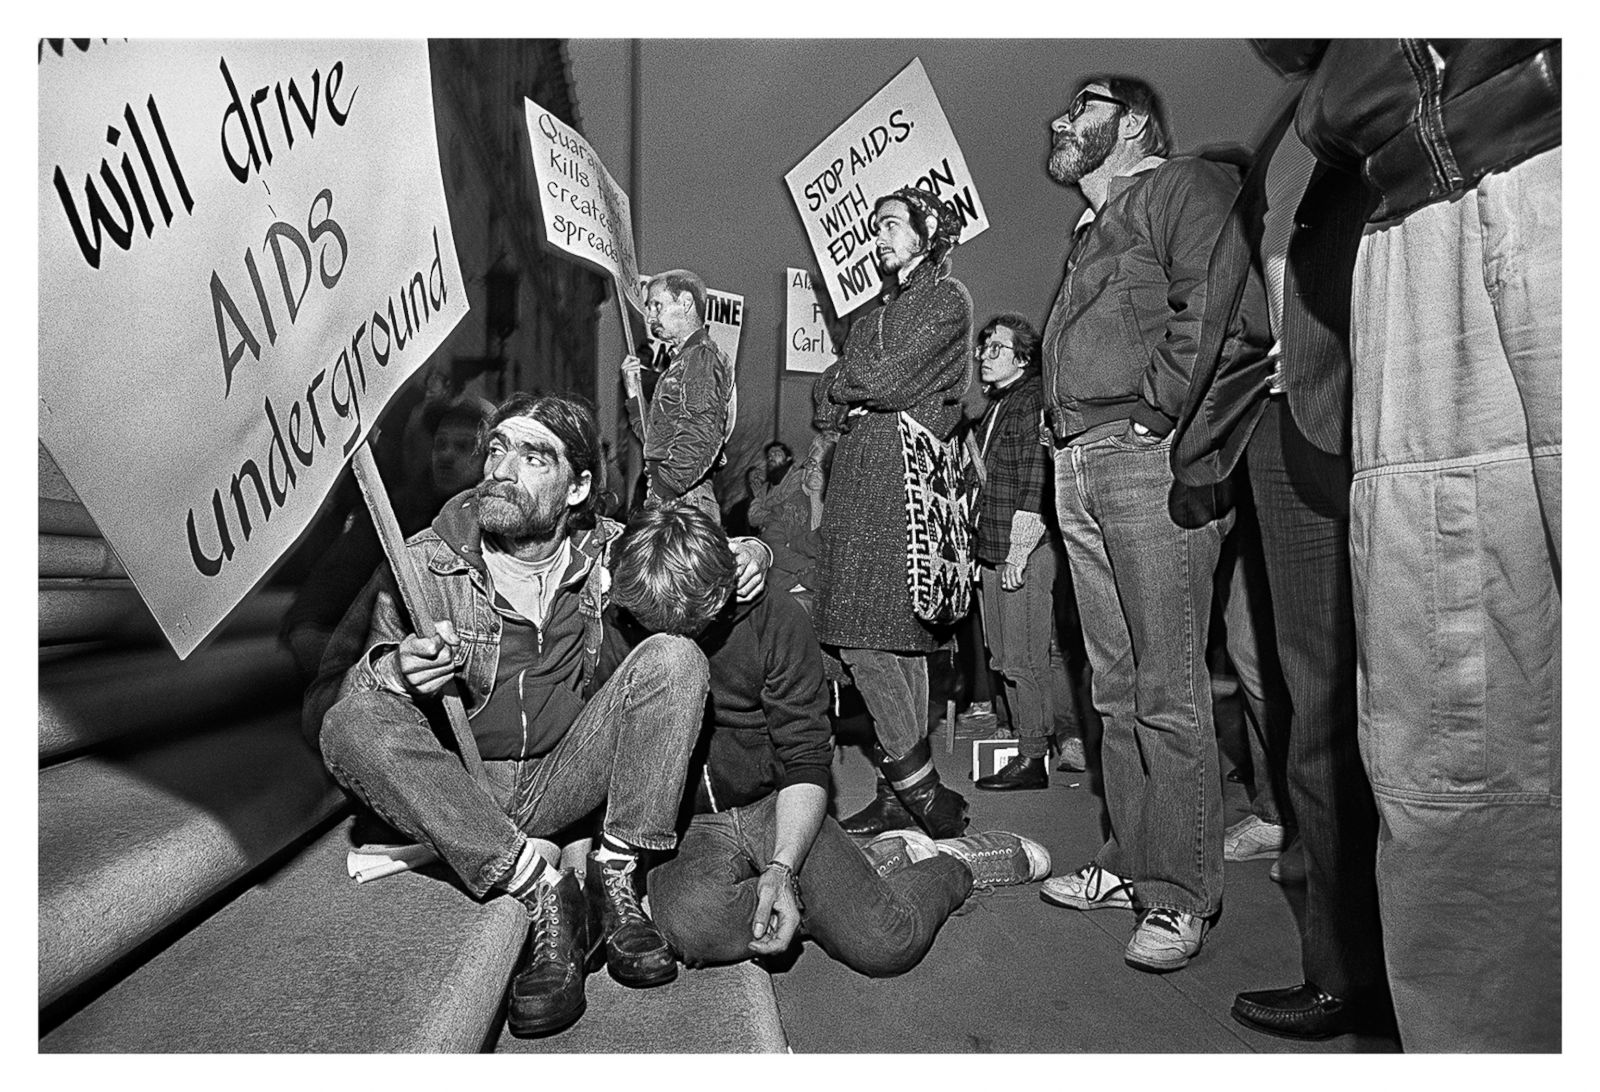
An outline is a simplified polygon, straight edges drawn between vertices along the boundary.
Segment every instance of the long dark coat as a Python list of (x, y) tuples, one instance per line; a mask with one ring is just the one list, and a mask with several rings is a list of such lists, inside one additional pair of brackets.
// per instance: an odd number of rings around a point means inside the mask
[(821, 526), (820, 585), (814, 620), (819, 640), (830, 645), (910, 653), (932, 652), (938, 639), (912, 612), (907, 582), (904, 467), (896, 418), (903, 409), (943, 439), (955, 430), (972, 370), (972, 302), (965, 286), (951, 276), (949, 259), (916, 267), (903, 289), (890, 282), (883, 301), (854, 322), (840, 360), (819, 377), (814, 395), (817, 429), (841, 432), (829, 477)]

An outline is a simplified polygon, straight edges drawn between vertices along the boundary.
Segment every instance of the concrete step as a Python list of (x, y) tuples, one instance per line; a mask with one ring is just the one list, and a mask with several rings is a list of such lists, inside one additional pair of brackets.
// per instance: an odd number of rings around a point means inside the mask
[(38, 564), (38, 576), (45, 577), (125, 578), (127, 574), (120, 560), (105, 539), (72, 535), (41, 533), (39, 537)]
[[(107, 639), (131, 645), (165, 641), (160, 629), (129, 580), (111, 579), (42, 578), (39, 582), (39, 638), (41, 645)], [(293, 590), (257, 591), (246, 597), (223, 624), (220, 630), (234, 636), (275, 630), (293, 597)]]
[(269, 634), (236, 639), (222, 638), (181, 661), (166, 647), (132, 650), (113, 648), (98, 653), (41, 661), (39, 672), (39, 751), (41, 763), (114, 740), (165, 732), (173, 735), (199, 727), (208, 720), (220, 723), (298, 700), (299, 684), (292, 657)]
[(502, 1027), (495, 1053), (784, 1053), (788, 1050), (769, 974), (749, 961), (733, 966), (693, 969), (680, 966), (677, 979), (666, 985), (645, 990), (629, 989), (618, 984), (603, 968), (586, 981), (587, 1011), (575, 1025), (555, 1035), (537, 1039), (518, 1039)]
[(343, 797), (300, 735), (298, 709), (294, 707), (131, 753), (122, 750), (71, 760), (40, 771), (39, 785), (39, 1004), (46, 1007), (103, 970), (345, 806)]
[(495, 1029), (504, 992), (527, 929), (527, 915), (512, 899), (496, 898), (480, 904), (438, 875), (405, 873), (358, 886), (345, 874), (344, 857), (351, 841), (347, 819), (278, 872), (247, 891), (39, 1041), (41, 1052), (429, 1052), (483, 1050)]

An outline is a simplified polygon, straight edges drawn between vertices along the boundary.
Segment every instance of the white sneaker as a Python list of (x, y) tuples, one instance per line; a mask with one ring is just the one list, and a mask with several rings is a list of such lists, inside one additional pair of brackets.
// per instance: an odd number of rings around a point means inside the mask
[(1224, 860), (1231, 862), (1237, 862), (1276, 857), (1281, 854), (1289, 839), (1289, 832), (1284, 826), (1266, 822), (1252, 814), (1225, 829), (1224, 839)]
[(1199, 952), (1207, 926), (1205, 920), (1189, 913), (1163, 907), (1157, 907), (1143, 911), (1125, 951), (1125, 961), (1135, 968), (1160, 974), (1181, 969)]
[(1091, 862), (1076, 872), (1069, 875), (1049, 879), (1042, 885), (1041, 896), (1045, 901), (1083, 911), (1111, 908), (1133, 910), (1132, 881), (1126, 881)]
[(1057, 772), (1085, 772), (1087, 768), (1083, 740), (1075, 736), (1060, 737), (1059, 761), (1056, 767)]

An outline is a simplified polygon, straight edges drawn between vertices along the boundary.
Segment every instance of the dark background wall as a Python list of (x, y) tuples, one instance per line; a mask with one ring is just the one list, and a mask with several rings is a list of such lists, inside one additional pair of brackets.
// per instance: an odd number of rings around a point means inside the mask
[[(710, 285), (746, 296), (746, 323), (739, 357), (740, 423), (731, 454), (734, 473), (760, 444), (776, 434), (800, 452), (809, 441), (809, 374), (775, 380), (781, 365), (784, 266), (814, 267), (804, 232), (782, 180), (784, 173), (914, 57), (921, 57), (977, 183), (992, 227), (955, 253), (955, 271), (972, 293), (978, 323), (999, 310), (1016, 309), (1042, 323), (1059, 281), (1072, 227), (1083, 207), (1076, 190), (1054, 184), (1045, 173), (1049, 121), (1065, 109), (1070, 89), (1086, 74), (1125, 73), (1147, 78), (1163, 95), (1177, 149), (1253, 141), (1283, 85), (1242, 40), (646, 40), (642, 43), (639, 177), (629, 178), (629, 44), (621, 40), (573, 39), (567, 45), (581, 126), (613, 174), (633, 197), (640, 268), (649, 271), (684, 265), (701, 273)], [(598, 393), (604, 421), (614, 421), (615, 370), (624, 350), (613, 304), (600, 313)]]

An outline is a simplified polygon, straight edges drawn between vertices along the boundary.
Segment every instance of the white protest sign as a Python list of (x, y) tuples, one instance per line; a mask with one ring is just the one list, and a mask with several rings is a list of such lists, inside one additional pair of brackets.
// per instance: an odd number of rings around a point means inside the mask
[(44, 45), (39, 66), (39, 435), (86, 505), (180, 657), (191, 652), (298, 537), (392, 394), (428, 357), (468, 310), (438, 168), (427, 47), (422, 41), (94, 42), (86, 47)]
[(785, 370), (819, 374), (838, 359), (840, 349), (834, 344), (829, 327), (831, 311), (825, 298), (820, 295), (809, 270), (789, 267), (786, 273), (786, 344)]
[(875, 262), (870, 220), (876, 199), (906, 185), (917, 184), (937, 197), (958, 216), (963, 226), (960, 241), (968, 242), (990, 225), (958, 144), (919, 59), (914, 60), (784, 176), (802, 220), (837, 314), (844, 315), (875, 297), (880, 281)]
[[(744, 318), (744, 296), (713, 289), (707, 287), (706, 292), (706, 310), (705, 321), (710, 339), (724, 352), (737, 372), (737, 359)], [(641, 296), (646, 292), (651, 277), (640, 275), (638, 280)], [(650, 339), (651, 355), (658, 349), (660, 343)]]
[(530, 99), (523, 99), (538, 190), (542, 229), (548, 246), (561, 251), (602, 272), (611, 275), (636, 310), (643, 310), (643, 302), (637, 291), (639, 280), (629, 199), (583, 136)]

